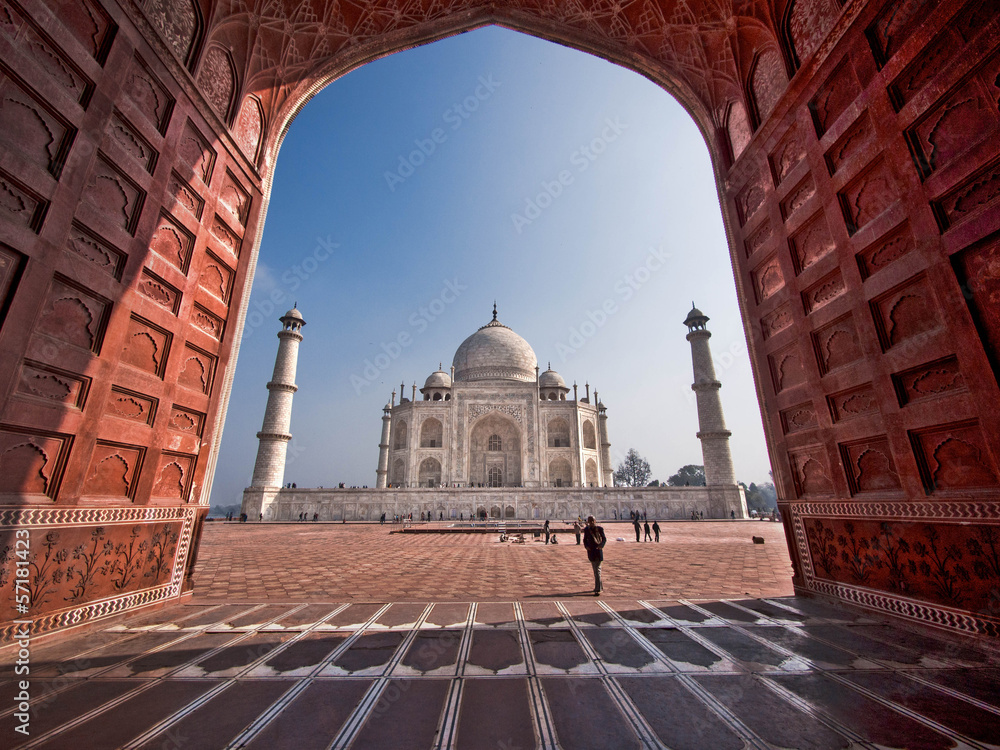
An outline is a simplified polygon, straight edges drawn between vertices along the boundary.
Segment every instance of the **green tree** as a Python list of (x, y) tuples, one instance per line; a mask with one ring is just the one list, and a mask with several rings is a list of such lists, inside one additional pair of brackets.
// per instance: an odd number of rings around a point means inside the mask
[(671, 476), (667, 481), (667, 486), (705, 486), (706, 482), (704, 466), (698, 465), (685, 465), (679, 469), (677, 473)]
[(757, 486), (765, 500), (767, 509), (777, 509), (777, 496), (775, 487), (772, 482), (767, 482)]
[(624, 460), (618, 466), (614, 473), (615, 486), (645, 487), (649, 484), (652, 473), (648, 461), (638, 454), (639, 453), (633, 448), (628, 451)]
[(744, 488), (748, 509), (755, 510), (759, 512), (769, 512), (777, 507), (775, 489), (773, 483), (766, 483), (759, 485), (752, 483), (748, 486), (741, 482), (741, 484)]
[(755, 510), (759, 512), (765, 510), (765, 501), (763, 496), (756, 484), (752, 483), (748, 486), (744, 483), (740, 481), (739, 485), (743, 487), (748, 510)]

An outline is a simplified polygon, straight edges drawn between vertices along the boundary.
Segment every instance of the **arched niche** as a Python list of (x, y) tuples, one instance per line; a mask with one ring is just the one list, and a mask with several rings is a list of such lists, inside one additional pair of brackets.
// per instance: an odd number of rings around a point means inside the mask
[(569, 487), (573, 485), (573, 477), (572, 466), (568, 460), (560, 457), (550, 461), (548, 468), (549, 485), (555, 487)]
[(393, 424), (392, 430), (393, 434), (393, 448), (398, 450), (406, 448), (408, 444), (408, 432), (407, 423), (401, 420)]
[(468, 453), (469, 481), (474, 486), (517, 486), (522, 483), (521, 470), (522, 454), (522, 427), (513, 419), (494, 413), (482, 417), (473, 424), (468, 437)]
[(436, 487), (440, 485), (442, 474), (440, 461), (435, 458), (429, 457), (421, 461), (418, 471), (418, 481), (420, 486), (427, 487)]
[(429, 417), (422, 421), (420, 428), (420, 446), (434, 448), (443, 446), (443, 425), (437, 418)]
[(547, 425), (548, 438), (547, 443), (548, 447), (570, 447), (570, 429), (569, 424), (563, 417), (555, 417), (550, 419)]

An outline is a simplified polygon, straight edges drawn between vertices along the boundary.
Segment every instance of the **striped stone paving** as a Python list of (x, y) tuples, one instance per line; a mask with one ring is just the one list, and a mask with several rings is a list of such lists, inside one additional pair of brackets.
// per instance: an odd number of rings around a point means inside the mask
[[(0, 650), (0, 748), (210, 750), (225, 748), (482, 750), (664, 748), (696, 750), (738, 748), (1000, 748), (1000, 654), (992, 645), (886, 621), (823, 601), (790, 595), (781, 528), (775, 523), (666, 524), (661, 543), (609, 543), (605, 597), (587, 596), (591, 583), (582, 550), (572, 544), (503, 545), (491, 537), (399, 536), (386, 527), (209, 525), (200, 557), (194, 600), (38, 641), (32, 646), (30, 737), (14, 733), (16, 681), (11, 648)], [(749, 543), (750, 533), (766, 536), (765, 546)], [(626, 532), (607, 525), (613, 541)]]
[(935, 634), (912, 631), (810, 599), (777, 597), (726, 601), (579, 599), (520, 602), (188, 604), (138, 616), (38, 647), (33, 656), (33, 714), (30, 740), (19, 744), (13, 730), (12, 668), (5, 666), (0, 734), (6, 748), (384, 748), (396, 750), (439, 748), (679, 748), (986, 748), (1000, 745), (1000, 667), (998, 654)]

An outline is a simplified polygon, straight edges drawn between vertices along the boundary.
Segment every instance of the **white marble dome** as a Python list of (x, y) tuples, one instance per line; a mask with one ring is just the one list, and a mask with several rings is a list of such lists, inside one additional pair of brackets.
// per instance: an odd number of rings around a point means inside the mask
[(296, 306), (286, 312), (279, 320), (283, 321), (287, 318), (302, 321), (303, 325), (305, 324), (304, 318)]
[(430, 375), (425, 382), (424, 389), (433, 388), (451, 388), (451, 379), (449, 374), (440, 369)]
[(550, 368), (541, 374), (539, 378), (539, 387), (544, 389), (547, 388), (567, 388), (566, 383), (560, 374)]
[(456, 352), (453, 362), (456, 381), (509, 380), (532, 382), (536, 379), (537, 357), (527, 341), (496, 319), (496, 312), (494, 308), (494, 319), (463, 341)]

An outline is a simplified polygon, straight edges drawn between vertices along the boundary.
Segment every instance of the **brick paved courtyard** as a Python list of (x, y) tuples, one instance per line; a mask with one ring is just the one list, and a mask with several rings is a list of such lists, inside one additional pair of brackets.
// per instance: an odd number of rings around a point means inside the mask
[[(495, 536), (390, 535), (388, 526), (209, 524), (205, 530), (192, 601), (116, 619), (31, 645), (31, 735), (15, 734), (14, 649), (0, 650), (0, 747), (175, 750), (242, 748), (305, 750), (559, 750), (799, 748), (986, 748), (1000, 746), (1000, 654), (993, 645), (911, 627), (820, 601), (790, 595), (788, 560), (780, 525), (762, 522), (665, 523), (661, 543), (635, 543), (630, 526), (608, 524), (609, 542), (606, 597), (589, 596), (592, 583), (582, 549), (573, 544), (500, 545)], [(751, 533), (765, 537), (765, 545), (752, 545)]]
[[(574, 534), (560, 532), (557, 546), (531, 541), (523, 545), (499, 542), (495, 534), (393, 534), (391, 525), (213, 523), (206, 524), (195, 574), (195, 599), (208, 601), (237, 600), (266, 601), (479, 601), (554, 598), (591, 594), (594, 580), (582, 546), (576, 546)], [(608, 595), (637, 598), (685, 598), (708, 599), (791, 595), (791, 566), (781, 524), (768, 522), (703, 521), (662, 523), (661, 543), (636, 543), (633, 527), (627, 523), (604, 523), (609, 540), (605, 550), (604, 581)], [(752, 544), (753, 535), (763, 536), (765, 544)]]

